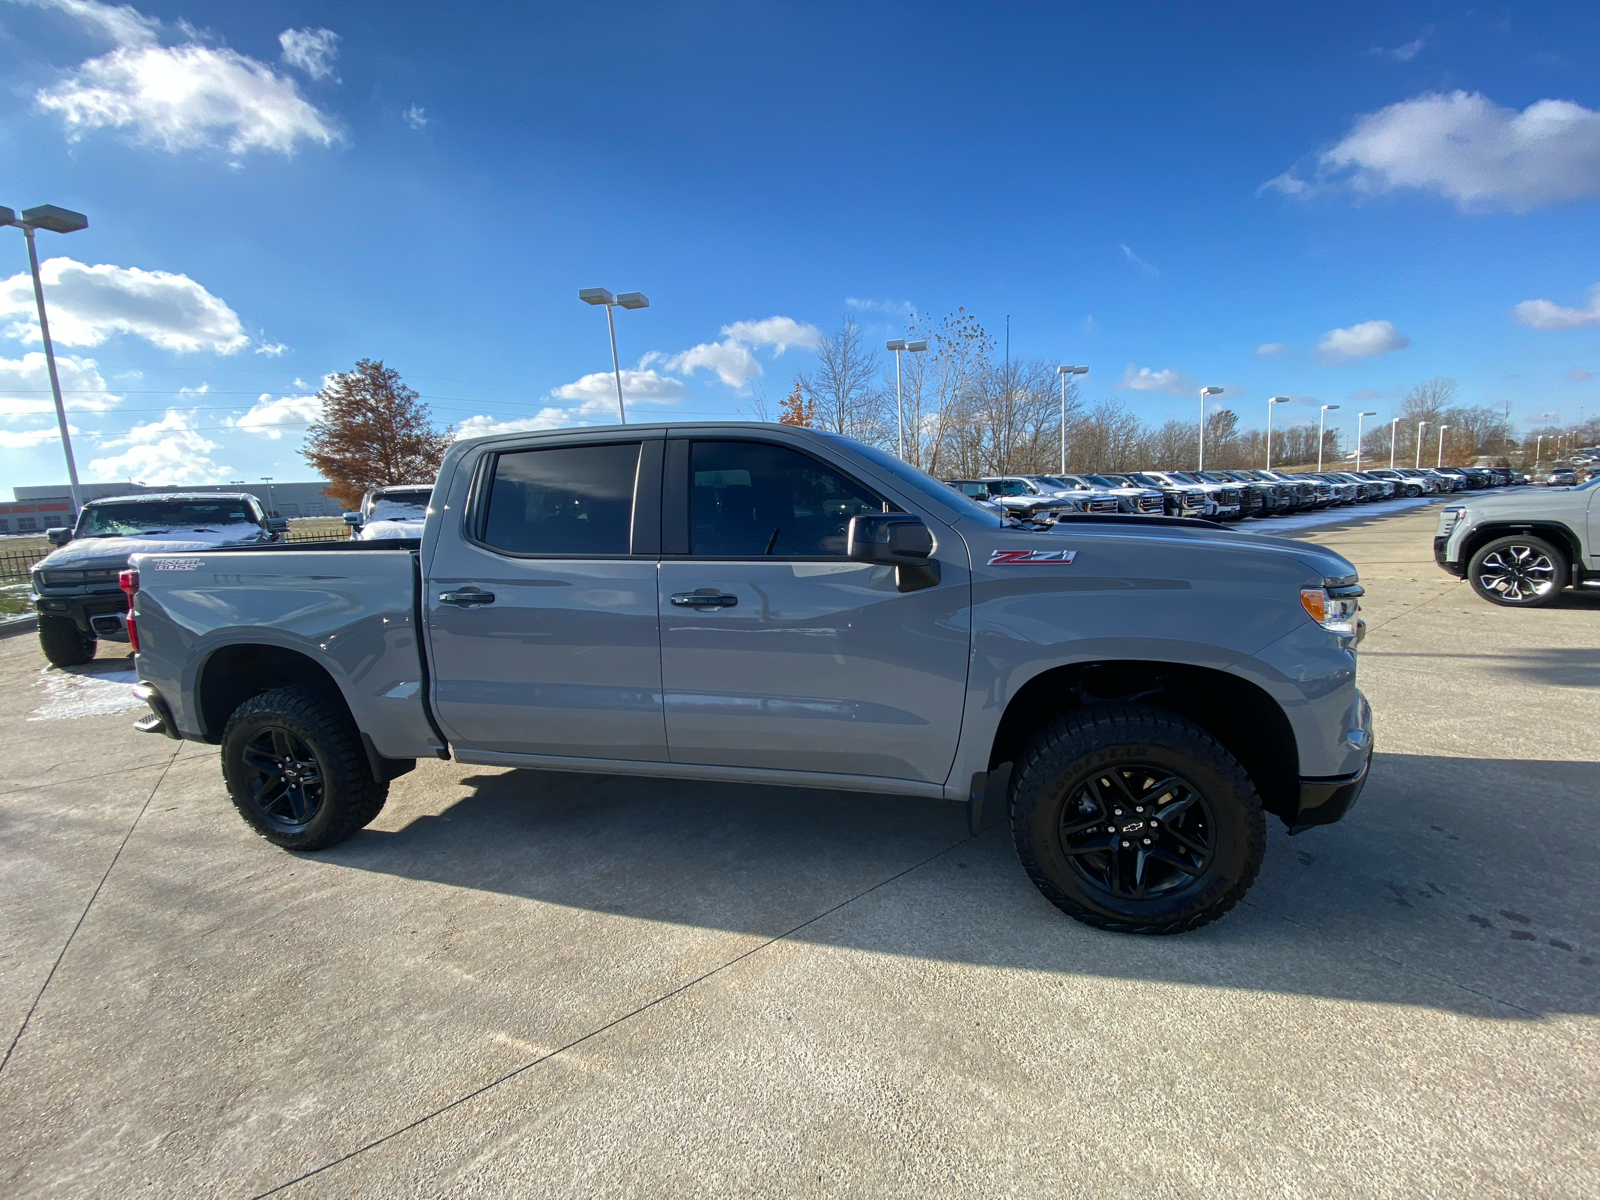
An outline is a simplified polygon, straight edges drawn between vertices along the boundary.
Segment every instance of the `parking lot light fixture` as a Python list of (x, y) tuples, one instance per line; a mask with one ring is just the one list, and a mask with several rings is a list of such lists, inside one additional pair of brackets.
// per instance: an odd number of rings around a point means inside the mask
[(1268, 399), (1265, 457), (1265, 469), (1271, 470), (1271, 436), (1273, 407), (1278, 404), (1289, 402), (1290, 396), (1275, 396)]
[(35, 228), (63, 234), (80, 231), (88, 227), (88, 218), (82, 214), (52, 205), (43, 205), (24, 210), (20, 217), (9, 207), (0, 207), (0, 226), (16, 225), (23, 231), (27, 247), (41, 335), (63, 449), (65, 455), (74, 517), (81, 507), (81, 494), (48, 323), (34, 235)]
[(592, 305), (604, 305), (606, 309), (613, 362), (620, 423), (626, 425), (625, 408), (612, 309), (617, 305), (628, 309), (640, 309), (649, 307), (649, 299), (642, 292), (630, 292), (614, 296), (609, 290), (600, 287), (579, 290), (579, 300)]
[(1197, 458), (1197, 470), (1204, 470), (1204, 434), (1206, 402), (1209, 396), (1220, 394), (1224, 389), (1217, 386), (1205, 386), (1199, 389), (1200, 396), (1199, 448)]
[(1422, 451), (1422, 445), (1423, 431), (1431, 422), (1419, 421), (1417, 428), (1417, 437), (1416, 468), (1420, 470), (1420, 459)]
[(903, 462), (905, 460), (903, 403), (902, 396), (901, 373), (901, 355), (907, 348), (906, 338), (896, 338), (886, 341), (886, 349), (894, 354), (896, 365), (896, 395), (897, 403), (898, 455)]
[(1057, 370), (1061, 385), (1060, 463), (1060, 472), (1065, 475), (1067, 467), (1067, 455), (1066, 388), (1068, 376), (1088, 373), (1088, 366), (1060, 365)]
[(1318, 472), (1323, 471), (1323, 447), (1326, 411), (1338, 409), (1342, 406), (1335, 404), (1323, 404), (1319, 416)]
[(1397, 431), (1398, 420), (1401, 418), (1397, 417), (1391, 421), (1391, 455), (1390, 468), (1392, 471), (1395, 467), (1395, 462)]
[(1358, 412), (1358, 424), (1356, 454), (1356, 464), (1355, 468), (1358, 473), (1361, 469), (1362, 445), (1362, 424), (1364, 416), (1373, 415), (1377, 415), (1376, 412)]
[(1439, 428), (1439, 438), (1436, 467), (1442, 467), (1442, 458), (1445, 441), (1445, 435), (1449, 425), (1442, 424)]

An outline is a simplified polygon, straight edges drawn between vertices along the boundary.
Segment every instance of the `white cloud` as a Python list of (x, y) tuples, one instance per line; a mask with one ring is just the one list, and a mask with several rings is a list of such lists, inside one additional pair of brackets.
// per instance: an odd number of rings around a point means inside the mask
[(169, 408), (160, 420), (134, 426), (124, 437), (101, 442), (103, 449), (124, 449), (123, 453), (91, 460), (88, 473), (102, 480), (130, 479), (154, 486), (168, 486), (222, 481), (235, 475), (233, 468), (217, 464), (209, 455), (221, 447), (193, 428), (192, 415)]
[(1159, 276), (1160, 272), (1156, 267), (1136, 254), (1128, 245), (1119, 243), (1120, 248), (1128, 261), (1145, 273), (1153, 277)]
[(255, 350), (256, 354), (274, 358), (281, 356), (289, 351), (289, 347), (282, 343), (260, 343)]
[(332, 61), (338, 54), (338, 34), (325, 28), (285, 29), (279, 36), (282, 61), (303, 71), (314, 80), (324, 80), (333, 76)]
[(414, 103), (402, 114), (402, 118), (411, 129), (420, 131), (430, 123), (430, 119), (426, 115), (426, 109)]
[(1264, 343), (1257, 346), (1255, 353), (1260, 356), (1271, 356), (1280, 355), (1288, 352), (1290, 348), (1286, 343)]
[[(660, 374), (652, 369), (624, 369), (621, 373), (625, 403), (671, 403), (688, 394), (683, 382)], [(579, 403), (584, 406), (595, 405), (601, 410), (616, 414), (616, 390), (615, 375), (610, 371), (588, 374), (574, 382), (556, 387), (551, 394), (555, 398)]]
[(722, 342), (701, 344), (666, 359), (664, 365), (669, 370), (688, 376), (701, 367), (715, 371), (722, 383), (741, 391), (754, 379), (764, 374), (763, 369), (747, 346), (731, 338)]
[(568, 410), (551, 407), (546, 407), (532, 417), (500, 420), (490, 416), (478, 415), (468, 418), (457, 426), (454, 433), (455, 440), (506, 433), (538, 431), (559, 428), (572, 423)]
[(1085, 319), (1081, 326), (1082, 332), (1089, 334), (1096, 333), (1100, 327), (1091, 313)]
[(321, 416), (322, 402), (317, 395), (286, 396), (275, 399), (265, 392), (243, 417), (228, 420), (227, 424), (246, 432), (273, 440), (279, 440), (287, 433), (293, 435), (303, 434), (307, 426)]
[[(207, 349), (218, 354), (232, 354), (250, 342), (238, 317), (228, 305), (185, 275), (100, 264), (92, 267), (61, 256), (42, 263), (41, 276), (47, 292), (52, 338), (59, 345), (97, 346), (119, 332), (144, 338), (159, 347), (183, 353)], [(39, 340), (30, 275), (23, 272), (0, 282), (0, 318), (19, 318), (5, 330), (8, 336), (28, 340)]]
[(659, 360), (669, 370), (688, 376), (701, 367), (715, 371), (722, 383), (743, 392), (753, 380), (765, 374), (750, 346), (771, 346), (779, 356), (790, 348), (815, 349), (823, 336), (817, 327), (782, 316), (774, 316), (761, 320), (736, 322), (722, 327), (723, 341), (698, 345), (672, 356), (648, 355), (642, 364)]
[[(173, 153), (222, 145), (234, 156), (261, 149), (290, 156), (302, 141), (330, 145), (340, 136), (333, 119), (301, 96), (294, 80), (261, 62), (225, 47), (200, 44), (186, 24), (179, 29), (191, 39), (173, 47), (159, 44), (160, 22), (126, 6), (110, 6), (87, 0), (21, 0), (69, 14), (95, 33), (108, 37), (117, 45), (109, 53), (83, 61), (56, 85), (39, 91), (34, 98), (41, 109), (61, 115), (72, 141), (97, 128), (127, 129), (136, 144), (157, 146)], [(288, 31), (287, 37), (312, 31)], [(287, 59), (291, 44), (283, 43)]]
[[(59, 440), (59, 430), (55, 425), (29, 431), (16, 432), (0, 430), (0, 449), (11, 450), (27, 449), (48, 442)], [(75, 437), (82, 431), (69, 423), (69, 434)]]
[[(18, 360), (0, 359), (0, 418), (13, 418), (53, 413), (54, 407), (45, 357), (42, 351), (27, 352)], [(112, 409), (121, 402), (121, 396), (110, 393), (94, 359), (57, 355), (58, 378), (62, 388), (64, 405), (68, 410), (102, 412)]]
[(1153, 370), (1147, 367), (1138, 367), (1130, 363), (1125, 369), (1121, 385), (1133, 391), (1164, 392), (1183, 394), (1195, 390), (1196, 386), (1191, 376), (1169, 369)]
[(1536, 329), (1556, 331), (1576, 329), (1600, 325), (1600, 283), (1591, 289), (1589, 303), (1586, 308), (1566, 308), (1544, 299), (1527, 300), (1517, 304), (1513, 310), (1514, 317), (1519, 323)]
[(1575, 366), (1567, 372), (1567, 378), (1571, 381), (1579, 383), (1586, 382), (1594, 378), (1593, 373), (1582, 367)]
[(723, 327), (721, 331), (725, 337), (747, 344), (774, 346), (779, 355), (792, 346), (813, 351), (822, 341), (821, 331), (815, 326), (781, 316), (775, 316), (757, 321), (740, 321)]
[(1317, 346), (1325, 361), (1336, 363), (1355, 359), (1381, 356), (1404, 349), (1411, 344), (1411, 339), (1400, 333), (1392, 323), (1386, 320), (1373, 320), (1327, 332)]
[(861, 311), (874, 311), (907, 317), (916, 315), (915, 305), (908, 301), (900, 301), (887, 298), (880, 300), (868, 298), (847, 297), (845, 302), (848, 307)]
[(1347, 137), (1319, 156), (1310, 180), (1288, 172), (1262, 186), (1293, 195), (1307, 195), (1331, 186), (1345, 185), (1363, 193), (1378, 194), (1401, 188), (1428, 189), (1455, 201), (1462, 208), (1503, 208), (1515, 212), (1600, 194), (1600, 113), (1568, 100), (1541, 99), (1521, 111), (1498, 105), (1481, 94), (1458, 91), (1447, 94), (1429, 93), (1359, 117)]
[(1395, 48), (1374, 47), (1367, 52), (1368, 56), (1388, 58), (1401, 62), (1412, 62), (1424, 48), (1435, 27), (1429, 26), (1422, 31), (1416, 39)]

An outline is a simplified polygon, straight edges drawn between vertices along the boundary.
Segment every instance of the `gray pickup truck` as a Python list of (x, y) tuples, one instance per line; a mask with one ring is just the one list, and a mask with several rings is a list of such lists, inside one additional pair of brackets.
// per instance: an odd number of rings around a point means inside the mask
[(1566, 587), (1600, 584), (1600, 478), (1578, 486), (1520, 490), (1463, 500), (1441, 509), (1434, 541), (1435, 560), (1445, 571), (1468, 580), (1476, 593), (1493, 604), (1509, 607), (1532, 607), (1550, 603)]
[(427, 755), (473, 764), (839, 789), (964, 802), (977, 829), (985, 794), (1004, 795), (1022, 864), (1044, 895), (1075, 919), (1116, 931), (1172, 934), (1224, 914), (1250, 887), (1265, 854), (1265, 812), (1297, 831), (1339, 820), (1360, 793), (1372, 754), (1371, 710), (1356, 686), (1359, 585), (1351, 563), (1324, 549), (1179, 518), (1084, 514), (1043, 530), (1000, 517), (890, 455), (827, 432), (773, 425), (718, 423), (502, 435), (457, 443), (444, 459), (420, 540), (137, 556), (129, 586), (146, 730), (220, 745), (225, 787), (247, 823), (277, 846), (312, 851), (346, 838), (380, 812), (390, 780)]

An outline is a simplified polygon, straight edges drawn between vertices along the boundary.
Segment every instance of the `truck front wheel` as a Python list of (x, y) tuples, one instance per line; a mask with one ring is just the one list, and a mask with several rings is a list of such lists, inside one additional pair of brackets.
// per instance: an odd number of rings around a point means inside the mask
[(374, 779), (357, 730), (346, 712), (312, 687), (294, 686), (262, 693), (242, 703), (229, 718), (221, 742), (222, 773), (231, 798), (246, 822), (267, 840), (288, 850), (317, 851), (342, 841), (374, 819), (385, 805), (388, 784)]
[(94, 660), (98, 639), (92, 634), (84, 633), (71, 618), (41, 614), (39, 618), (39, 636), (42, 653), (51, 664), (58, 667), (69, 667), (82, 665)]
[(1081, 922), (1113, 932), (1169, 934), (1193, 930), (1223, 915), (1244, 895), (1258, 874), (1265, 852), (1265, 823), (1259, 797), (1249, 776), (1226, 749), (1198, 725), (1169, 712), (1140, 705), (1116, 704), (1093, 707), (1061, 718), (1033, 739), (1013, 776), (1010, 809), (1014, 839), (1024, 868), (1041, 892), (1061, 910)]
[(1511, 607), (1532, 607), (1549, 603), (1567, 584), (1568, 565), (1565, 556), (1549, 542), (1536, 537), (1519, 535), (1494, 540), (1478, 549), (1469, 562), (1468, 577), (1475, 592), (1482, 598), (1496, 605)]

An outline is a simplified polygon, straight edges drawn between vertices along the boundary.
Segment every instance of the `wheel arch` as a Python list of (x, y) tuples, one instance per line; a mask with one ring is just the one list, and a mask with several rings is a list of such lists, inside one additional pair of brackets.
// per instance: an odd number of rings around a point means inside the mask
[(1024, 684), (1009, 701), (996, 729), (988, 765), (991, 771), (1004, 763), (1017, 761), (1027, 743), (1043, 728), (1063, 713), (1113, 701), (1135, 701), (1182, 715), (1207, 731), (1234, 755), (1254, 781), (1266, 811), (1289, 821), (1299, 802), (1299, 755), (1296, 735), (1285, 711), (1269, 693), (1249, 680), (1214, 668), (1156, 661), (1111, 659), (1068, 664), (1043, 671)]
[(1563, 522), (1551, 520), (1530, 520), (1526, 521), (1496, 520), (1475, 526), (1465, 539), (1460, 552), (1460, 560), (1464, 569), (1484, 545), (1495, 540), (1520, 534), (1541, 537), (1552, 542), (1567, 556), (1569, 570), (1583, 563), (1581, 543), (1574, 531)]
[(217, 745), (228, 720), (240, 704), (257, 695), (283, 687), (302, 685), (314, 688), (353, 719), (347, 699), (330, 672), (310, 656), (290, 648), (267, 643), (230, 643), (213, 650), (201, 665), (196, 677), (196, 708), (204, 741)]

